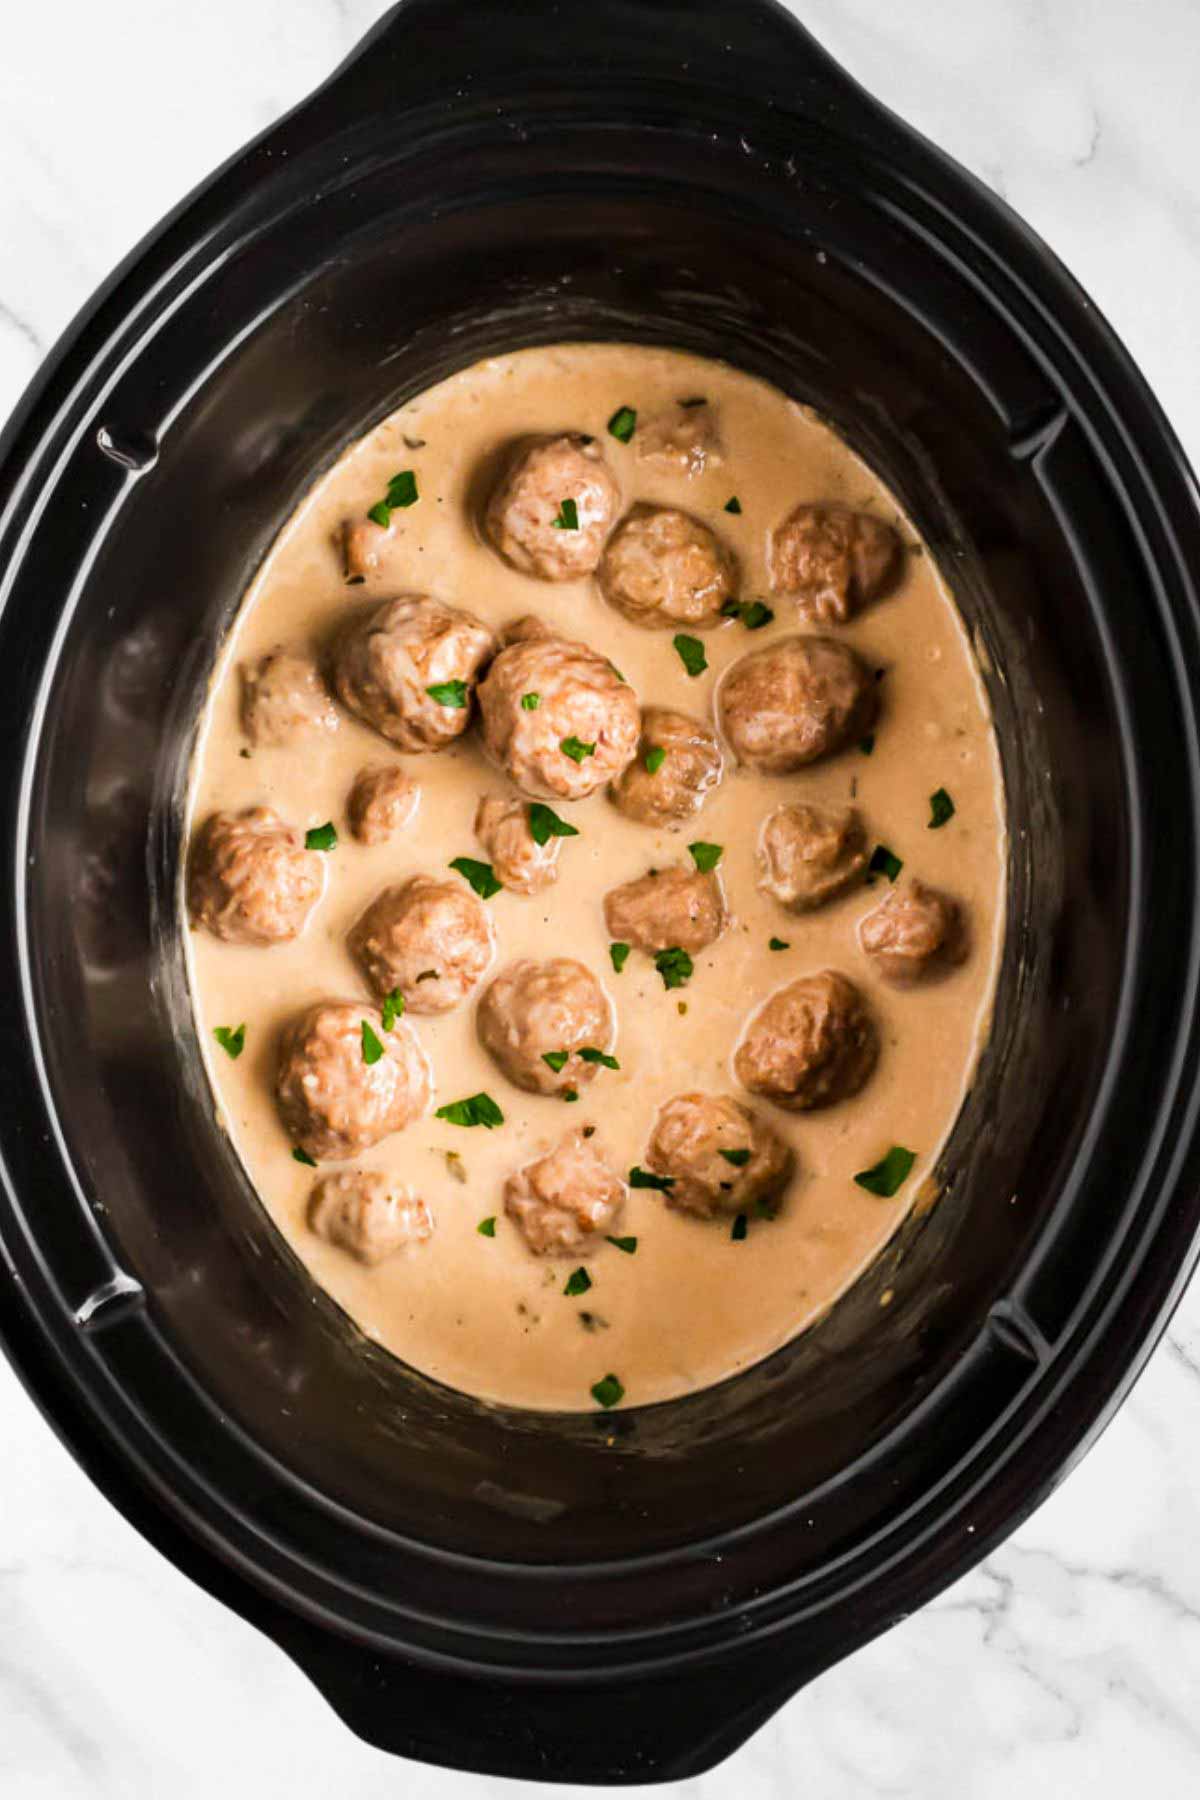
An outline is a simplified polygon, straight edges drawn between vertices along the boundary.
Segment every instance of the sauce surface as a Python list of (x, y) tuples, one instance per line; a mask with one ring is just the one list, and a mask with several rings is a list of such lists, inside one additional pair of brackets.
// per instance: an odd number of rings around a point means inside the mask
[[(320, 902), (299, 939), (263, 950), (190, 931), (191, 990), (220, 1116), (272, 1220), (312, 1275), (370, 1337), (431, 1377), (490, 1400), (531, 1408), (591, 1409), (591, 1386), (613, 1371), (629, 1405), (668, 1399), (721, 1380), (758, 1361), (820, 1317), (885, 1244), (920, 1191), (958, 1114), (989, 1025), (1004, 909), (1005, 837), (1002, 783), (989, 710), (961, 617), (891, 493), (822, 421), (766, 384), (722, 364), (674, 352), (624, 345), (566, 345), (501, 356), (468, 369), (412, 400), (351, 449), (313, 488), (268, 555), (221, 653), (199, 735), (189, 804), (193, 827), (214, 810), (269, 805), (301, 833), (332, 819), (339, 832)], [(612, 659), (642, 700), (713, 721), (715, 683), (738, 656), (807, 626), (767, 586), (768, 535), (800, 501), (841, 501), (898, 524), (907, 550), (897, 589), (832, 632), (884, 672), (873, 751), (853, 748), (790, 776), (755, 775), (732, 764), (699, 813), (677, 830), (655, 830), (621, 815), (602, 791), (558, 809), (581, 834), (562, 843), (556, 885), (529, 898), (506, 890), (487, 901), (498, 948), (489, 976), (517, 957), (575, 956), (599, 977), (615, 1008), (617, 1072), (602, 1068), (574, 1106), (513, 1088), (476, 1041), (474, 997), (449, 1015), (409, 1019), (431, 1062), (435, 1092), (427, 1115), (353, 1160), (397, 1177), (433, 1210), (434, 1236), (371, 1268), (315, 1235), (305, 1222), (315, 1171), (296, 1162), (272, 1095), (281, 1027), (314, 1000), (367, 996), (346, 935), (379, 890), (417, 872), (443, 875), (454, 857), (486, 857), (472, 828), (480, 794), (515, 792), (484, 754), (475, 729), (440, 754), (402, 755), (353, 716), (297, 746), (250, 749), (240, 721), (239, 665), (281, 644), (321, 651), (351, 608), (406, 592), (430, 593), (498, 628), (529, 612)], [(475, 522), (480, 474), (512, 438), (567, 429), (594, 434), (629, 506), (636, 500), (682, 507), (707, 522), (739, 557), (742, 599), (767, 598), (777, 616), (760, 631), (733, 620), (702, 633), (709, 669), (689, 677), (667, 631), (640, 629), (606, 604), (594, 579), (548, 584), (513, 571), (482, 538)], [(641, 1162), (659, 1106), (690, 1088), (747, 1099), (795, 1149), (798, 1169), (775, 1219), (752, 1218), (739, 1241), (729, 1225), (672, 1211), (655, 1191), (631, 1190), (617, 1232), (638, 1238), (635, 1255), (604, 1243), (586, 1262), (592, 1288), (579, 1298), (562, 1291), (579, 1258), (535, 1258), (503, 1210), (504, 1179), (576, 1128), (595, 1127), (594, 1145), (622, 1176)], [(883, 898), (884, 878), (799, 917), (757, 887), (756, 846), (760, 821), (784, 800), (858, 806), (872, 842), (887, 845), (913, 875), (956, 896), (969, 920), (970, 957), (943, 978), (902, 990), (884, 985), (857, 944), (857, 922)], [(879, 1066), (857, 1096), (824, 1110), (791, 1115), (739, 1089), (730, 1062), (744, 1020), (783, 983), (829, 967), (844, 972), (864, 991), (881, 1027)], [(650, 958), (635, 951), (615, 974), (601, 905), (606, 891), (655, 867), (688, 866), (690, 839), (722, 845), (720, 872), (732, 921), (682, 989), (667, 991)], [(699, 394), (706, 396), (723, 444), (722, 462), (693, 475), (656, 468), (605, 431), (621, 404), (645, 419)], [(344, 808), (357, 771), (380, 762), (402, 766), (422, 788), (416, 819), (385, 844), (367, 848), (349, 835)], [(384, 559), (363, 585), (345, 585), (338, 530), (381, 498), (399, 469), (416, 473), (420, 500), (395, 515)], [(483, 1089), (503, 1106), (503, 1127), (465, 1129), (434, 1118), (435, 1108)], [(892, 1200), (854, 1184), (894, 1144), (918, 1153), (911, 1175)], [(941, 788), (953, 795), (954, 818), (931, 831), (929, 797)], [(213, 1031), (246, 1023), (245, 1052), (232, 1061)]]

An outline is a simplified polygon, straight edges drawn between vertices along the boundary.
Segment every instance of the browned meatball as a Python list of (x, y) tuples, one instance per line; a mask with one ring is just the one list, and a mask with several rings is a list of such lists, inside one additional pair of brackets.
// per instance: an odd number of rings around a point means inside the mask
[(352, 833), (357, 840), (368, 845), (377, 845), (385, 842), (413, 820), (419, 803), (420, 791), (418, 784), (399, 767), (386, 765), (364, 768), (357, 776), (347, 801), (347, 811)]
[(462, 881), (419, 874), (384, 890), (360, 917), (348, 936), (348, 946), (374, 992), (383, 999), (398, 989), (409, 1011), (419, 1014), (443, 1013), (464, 1002), (485, 972), (495, 951), (490, 922), (482, 902)]
[(882, 977), (895, 985), (908, 985), (928, 974), (941, 972), (963, 960), (966, 953), (966, 936), (961, 908), (955, 899), (914, 879), (903, 886), (891, 889), (881, 903), (861, 921), (858, 930), (860, 945)]
[(721, 608), (734, 594), (737, 581), (736, 560), (707, 526), (680, 510), (637, 505), (610, 539), (599, 568), (599, 584), (608, 603), (624, 616), (642, 627), (669, 629), (709, 626), (721, 618)]
[(578, 800), (621, 773), (636, 752), (641, 714), (634, 690), (620, 678), (611, 663), (583, 645), (555, 638), (520, 641), (499, 653), (478, 690), (486, 748), (521, 792), (536, 798)]
[[(614, 1027), (610, 1006), (600, 982), (582, 963), (560, 956), (546, 961), (520, 960), (501, 972), (490, 984), (479, 1003), (477, 1024), (480, 1041), (510, 1081), (526, 1091), (550, 1096), (579, 1090), (593, 1080), (600, 1065), (582, 1059), (575, 1053), (584, 1048), (609, 1051)], [(565, 1051), (567, 1060), (557, 1069), (544, 1059), (549, 1054), (556, 1064)]]
[(437, 751), (445, 748), (462, 734), (470, 721), (472, 691), (481, 669), (496, 649), (491, 631), (472, 615), (427, 597), (410, 595), (381, 604), (344, 635), (336, 650), (335, 678), (338, 695), (351, 711), (404, 751)]
[(189, 908), (193, 921), (227, 942), (266, 946), (297, 938), (322, 893), (325, 867), (320, 853), (306, 849), (297, 832), (283, 822), (271, 808), (254, 807), (240, 813), (220, 812), (211, 815), (194, 838), (189, 864), (188, 883)]
[(792, 912), (801, 913), (818, 908), (849, 889), (864, 877), (869, 856), (863, 824), (854, 809), (825, 807), (801, 802), (778, 807), (764, 820), (758, 845), (759, 886)]
[[(407, 1125), (424, 1111), (429, 1097), (429, 1070), (416, 1037), (402, 1020), (385, 1032), (380, 1013), (368, 1004), (352, 1002), (322, 1002), (309, 1007), (283, 1032), (276, 1081), (276, 1099), (284, 1127), (297, 1147), (316, 1160), (339, 1160), (354, 1156)], [(374, 1061), (371, 1038), (364, 1039), (364, 1023), (383, 1052)]]
[(586, 1257), (613, 1231), (623, 1206), (626, 1191), (624, 1183), (608, 1166), (590, 1143), (574, 1131), (549, 1153), (509, 1176), (504, 1189), (504, 1209), (519, 1229), (534, 1255)]
[(619, 504), (619, 490), (597, 444), (577, 433), (540, 438), (516, 447), (509, 468), (490, 498), (484, 521), (486, 534), (497, 551), (518, 571), (548, 581), (569, 581), (591, 574), (596, 568)]
[(688, 477), (699, 475), (708, 467), (718, 467), (724, 459), (713, 411), (705, 404), (677, 404), (637, 425), (636, 448), (638, 459), (666, 472)]
[(690, 1092), (675, 1096), (660, 1109), (646, 1153), (646, 1167), (673, 1182), (665, 1197), (669, 1206), (705, 1217), (743, 1212), (756, 1205), (767, 1206), (778, 1197), (790, 1178), (794, 1163), (793, 1151), (764, 1119), (734, 1097)]
[(311, 1231), (368, 1266), (375, 1266), (401, 1249), (429, 1239), (433, 1230), (433, 1219), (427, 1204), (378, 1170), (349, 1170), (320, 1177), (312, 1190), (307, 1215)]
[(846, 622), (853, 612), (884, 594), (900, 568), (901, 542), (894, 528), (875, 517), (838, 504), (798, 506), (772, 535), (770, 561), (772, 589), (776, 594), (794, 599), (804, 622), (825, 626)]
[(340, 535), (344, 577), (349, 585), (359, 585), (379, 570), (388, 541), (392, 534), (391, 525), (383, 526), (366, 516), (344, 520)]
[(848, 1098), (862, 1087), (873, 1070), (878, 1054), (878, 1031), (861, 994), (847, 978), (831, 970), (796, 980), (772, 994), (749, 1020), (735, 1055), (734, 1070), (741, 1084), (789, 1111), (812, 1110)]
[(254, 662), (241, 665), (241, 721), (247, 737), (257, 747), (279, 747), (318, 733), (337, 730), (339, 715), (311, 657), (279, 646)]
[(475, 832), (487, 852), (495, 874), (506, 889), (527, 895), (543, 891), (557, 880), (557, 862), (562, 838), (551, 834), (542, 845), (537, 842), (531, 828), (529, 802), (492, 795), (481, 798), (475, 817)]
[(672, 868), (650, 873), (611, 890), (604, 899), (605, 920), (610, 936), (652, 954), (675, 947), (694, 954), (716, 941), (726, 926), (727, 918), (720, 878), (713, 872)]
[(749, 652), (730, 667), (719, 688), (719, 712), (723, 731), (740, 763), (765, 773), (787, 774), (833, 753), (870, 732), (878, 709), (877, 685), (868, 666), (854, 652), (837, 641), (820, 637), (792, 636)]
[(715, 734), (699, 721), (671, 709), (652, 707), (643, 710), (638, 753), (610, 788), (610, 797), (621, 812), (638, 822), (659, 827), (676, 825), (693, 817), (722, 776), (723, 760)]

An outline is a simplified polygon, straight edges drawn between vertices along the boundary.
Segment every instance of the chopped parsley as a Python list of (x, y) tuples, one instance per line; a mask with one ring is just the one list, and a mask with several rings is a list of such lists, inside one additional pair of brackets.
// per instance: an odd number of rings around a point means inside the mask
[(658, 953), (655, 957), (655, 967), (663, 979), (664, 985), (667, 990), (683, 986), (694, 972), (694, 964), (690, 954), (678, 947), (670, 947)]
[(585, 1046), (578, 1051), (579, 1058), (586, 1063), (598, 1065), (611, 1070), (620, 1070), (620, 1062), (610, 1054), (593, 1047)]
[(540, 705), (540, 695), (534, 691), (530, 691), (523, 695), (520, 703), (523, 710), (530, 711), (537, 710)]
[(639, 1166), (634, 1166), (629, 1173), (628, 1180), (630, 1187), (665, 1192), (669, 1192), (677, 1182), (675, 1177), (661, 1176), (645, 1170)]
[(719, 1153), (723, 1159), (733, 1166), (739, 1168), (747, 1165), (751, 1156), (751, 1150), (747, 1148), (730, 1150), (722, 1148)]
[(903, 862), (887, 847), (881, 844), (876, 846), (869, 863), (869, 871), (873, 874), (884, 874), (890, 882), (894, 882), (903, 868)]
[(742, 513), (742, 507), (739, 498), (735, 495), (730, 498), (725, 504), (723, 510), (729, 514), (737, 515)]
[(553, 1072), (560, 1073), (569, 1059), (569, 1053), (565, 1049), (543, 1053), (542, 1059)]
[(314, 1168), (318, 1166), (316, 1160), (304, 1150), (296, 1146), (292, 1152), (293, 1159), (299, 1163), (305, 1166)]
[(701, 641), (693, 636), (681, 633), (674, 636), (673, 645), (683, 664), (688, 675), (694, 678), (703, 673), (708, 667), (705, 650)]
[(748, 630), (759, 630), (772, 622), (775, 616), (774, 611), (761, 601), (741, 602), (731, 599), (724, 603), (720, 609), (722, 616), (732, 619), (739, 619)]
[(723, 853), (723, 846), (697, 840), (687, 846), (698, 871), (704, 873), (711, 872), (718, 864)]
[(855, 1183), (870, 1193), (883, 1197), (893, 1197), (909, 1175), (916, 1158), (915, 1153), (901, 1146), (892, 1146), (878, 1163), (854, 1176)]
[(384, 1031), (391, 1031), (397, 1021), (406, 1011), (406, 1001), (401, 989), (397, 986), (390, 991), (383, 1001), (381, 1012), (381, 1020)]
[(568, 1278), (563, 1290), (564, 1296), (573, 1297), (584, 1294), (590, 1290), (593, 1284), (590, 1276), (585, 1268), (579, 1266)]
[(768, 948), (772, 951), (784, 951), (790, 948), (790, 942), (782, 939), (776, 936), (769, 938)]
[(631, 951), (631, 944), (617, 941), (610, 943), (609, 950), (610, 957), (614, 971), (619, 974), (623, 969)]
[(477, 1227), (477, 1234), (494, 1239), (496, 1231), (496, 1217), (492, 1215), (481, 1220)]
[(578, 1091), (573, 1087), (569, 1087), (562, 1090), (561, 1097), (567, 1103), (577, 1102), (579, 1098)]
[(615, 1374), (609, 1373), (591, 1387), (592, 1396), (600, 1407), (607, 1410), (617, 1406), (625, 1394), (624, 1386)]
[(608, 658), (607, 665), (618, 681), (624, 685), (628, 685), (627, 680), (620, 669)]
[(490, 863), (463, 856), (452, 860), (449, 866), (462, 875), (479, 897), (486, 900), (501, 891), (503, 884), (498, 880)]
[(436, 1111), (436, 1117), (450, 1123), (465, 1127), (482, 1126), (489, 1130), (504, 1123), (504, 1115), (500, 1107), (485, 1091), (468, 1098), (450, 1103)]
[(368, 1066), (374, 1066), (384, 1055), (384, 1047), (368, 1020), (364, 1018), (361, 1022), (361, 1047), (362, 1061)]
[[(390, 525), (391, 514), (389, 509), (384, 502), (377, 502), (369, 508), (367, 514), (368, 519), (385, 529)], [(360, 576), (355, 579), (355, 584), (361, 583), (364, 578)]]
[(385, 529), (390, 525), (392, 511), (405, 509), (415, 504), (419, 497), (415, 472), (407, 470), (398, 473), (391, 478), (385, 498), (371, 507), (367, 516)]
[(528, 815), (530, 832), (537, 845), (544, 846), (551, 837), (567, 838), (579, 835), (578, 829), (565, 821), (548, 806), (540, 802), (530, 803)]
[(456, 679), (428, 686), (425, 691), (437, 704), (450, 708), (462, 710), (468, 708), (468, 686), (466, 681)]
[(577, 503), (574, 498), (569, 497), (561, 500), (558, 513), (552, 522), (553, 526), (558, 529), (575, 531), (579, 529), (579, 523)]
[(939, 829), (955, 815), (956, 809), (952, 798), (944, 788), (939, 788), (930, 797), (931, 816), (928, 829)]
[(333, 822), (329, 821), (322, 825), (306, 831), (305, 845), (308, 850), (330, 852), (336, 848), (338, 841), (338, 835)]
[(748, 1231), (748, 1219), (746, 1214), (740, 1212), (733, 1221), (730, 1235), (732, 1241), (739, 1242), (746, 1239)]
[(654, 746), (646, 752), (644, 759), (644, 766), (647, 772), (652, 775), (657, 773), (664, 763), (666, 756), (666, 749), (662, 746)]
[(637, 1236), (626, 1236), (622, 1237), (608, 1236), (606, 1241), (623, 1253), (632, 1255), (636, 1253), (638, 1242)]
[(607, 424), (607, 431), (621, 443), (627, 444), (632, 440), (636, 426), (637, 414), (636, 409), (623, 404), (613, 414)]
[(246, 1025), (243, 1023), (235, 1028), (219, 1026), (214, 1029), (214, 1036), (219, 1045), (224, 1049), (231, 1059), (235, 1060), (244, 1052)]
[(874, 734), (869, 734), (860, 740), (859, 749), (864, 756), (868, 756), (872, 755), (875, 747), (875, 738)]
[(560, 750), (579, 765), (585, 758), (595, 755), (596, 743), (585, 743), (573, 734), (560, 741)]

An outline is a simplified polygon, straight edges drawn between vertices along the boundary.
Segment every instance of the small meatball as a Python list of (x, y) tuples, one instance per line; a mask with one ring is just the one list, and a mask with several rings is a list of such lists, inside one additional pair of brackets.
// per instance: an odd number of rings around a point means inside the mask
[(674, 1183), (665, 1196), (668, 1206), (705, 1217), (744, 1212), (757, 1205), (768, 1207), (780, 1194), (793, 1173), (793, 1151), (765, 1120), (733, 1097), (691, 1092), (675, 1096), (660, 1109), (646, 1153), (646, 1167)]
[(520, 1230), (530, 1250), (536, 1255), (584, 1257), (593, 1251), (615, 1227), (625, 1200), (626, 1186), (581, 1134), (573, 1131), (550, 1153), (527, 1165), (509, 1177), (504, 1188), (504, 1209)]
[(253, 807), (240, 813), (220, 812), (211, 815), (197, 834), (192, 847), (188, 875), (189, 908), (193, 921), (226, 942), (266, 946), (289, 941), (300, 935), (323, 890), (324, 868), (321, 853), (307, 850), (297, 832), (283, 822), (271, 808)]
[(700, 809), (709, 792), (720, 782), (724, 763), (715, 734), (706, 726), (689, 716), (667, 708), (650, 707), (642, 713), (641, 734), (637, 755), (610, 788), (610, 798), (621, 812), (637, 822), (660, 827), (675, 826), (691, 818)]
[(821, 907), (863, 879), (868, 863), (868, 849), (862, 821), (854, 809), (833, 809), (802, 802), (777, 807), (763, 822), (758, 845), (759, 887), (792, 912), (801, 913)]
[(541, 618), (533, 614), (525, 614), (503, 627), (500, 633), (500, 644), (503, 649), (515, 644), (556, 638), (559, 634)]
[[(496, 643), (490, 630), (472, 615), (427, 597), (411, 595), (383, 603), (344, 635), (336, 651), (336, 690), (347, 708), (404, 751), (436, 751), (446, 748), (465, 731), (471, 719), (471, 694), (481, 669), (494, 653)], [(428, 690), (462, 684), (462, 694), (437, 699)]]
[[(575, 1053), (584, 1047), (609, 1051), (614, 1027), (610, 1005), (600, 982), (582, 963), (563, 957), (542, 961), (520, 960), (501, 972), (486, 989), (478, 1007), (477, 1026), (481, 1043), (512, 1083), (528, 1092), (551, 1096), (582, 1089), (595, 1078), (599, 1065), (582, 1059)], [(548, 1053), (556, 1060), (565, 1051), (568, 1060), (557, 1070), (544, 1060)]]
[(314, 1233), (368, 1266), (375, 1266), (401, 1249), (430, 1239), (434, 1223), (427, 1204), (377, 1170), (351, 1170), (323, 1176), (314, 1186), (308, 1208), (308, 1225)]
[(929, 974), (941, 972), (964, 959), (966, 951), (964, 923), (959, 904), (951, 897), (916, 880), (890, 890), (882, 902), (858, 924), (859, 943), (885, 981), (898, 985), (908, 985)]
[(638, 425), (635, 440), (638, 459), (667, 472), (689, 477), (702, 474), (707, 467), (717, 467), (723, 462), (723, 453), (713, 413), (706, 403), (695, 404), (680, 403)]
[(475, 819), (475, 833), (487, 852), (496, 876), (506, 889), (527, 895), (542, 891), (557, 881), (557, 862), (562, 839), (552, 834), (542, 846), (536, 842), (530, 826), (529, 805), (526, 801), (497, 796), (484, 796), (479, 803)]
[(578, 800), (620, 774), (636, 753), (641, 717), (636, 694), (606, 659), (580, 644), (554, 638), (522, 641), (499, 653), (478, 690), (486, 749), (521, 792), (535, 798)]
[(672, 868), (651, 873), (615, 888), (604, 897), (604, 913), (609, 936), (652, 954), (675, 947), (694, 954), (716, 941), (728, 921), (720, 881), (715, 872)]
[(241, 721), (247, 737), (257, 747), (279, 747), (316, 733), (336, 731), (340, 717), (311, 657), (278, 647), (255, 662), (241, 665)]
[(419, 785), (397, 766), (377, 766), (362, 769), (356, 778), (347, 801), (347, 811), (353, 837), (366, 845), (377, 845), (385, 842), (411, 822), (416, 813), (420, 796)]
[(817, 1109), (847, 1098), (859, 1091), (873, 1070), (878, 1056), (878, 1031), (861, 994), (847, 978), (831, 970), (796, 980), (773, 994), (750, 1018), (734, 1057), (735, 1074), (743, 1086), (789, 1111)]
[(359, 585), (379, 570), (387, 543), (392, 534), (391, 526), (382, 526), (376, 521), (366, 516), (344, 520), (341, 530), (340, 538), (344, 577), (348, 585)]
[(418, 1014), (445, 1013), (465, 1001), (491, 962), (495, 947), (488, 915), (480, 899), (460, 880), (417, 875), (384, 890), (361, 916), (348, 935), (348, 946), (372, 990), (382, 999), (399, 989), (408, 1011)]
[(901, 567), (900, 537), (890, 525), (872, 515), (833, 505), (799, 505), (772, 534), (770, 560), (772, 592), (793, 599), (804, 622), (824, 626), (846, 622), (855, 611), (884, 594)]
[[(294, 1144), (316, 1160), (342, 1160), (358, 1154), (410, 1123), (427, 1108), (430, 1089), (429, 1069), (416, 1037), (402, 1020), (385, 1032), (380, 1013), (367, 1003), (322, 1001), (308, 1008), (286, 1029), (281, 1041), (275, 1093), (281, 1119)], [(384, 1052), (373, 1064), (365, 1060), (363, 1024), (367, 1023)]]
[(599, 585), (609, 605), (637, 625), (649, 628), (705, 627), (720, 620), (722, 606), (734, 596), (737, 580), (736, 560), (707, 526), (683, 512), (670, 508), (638, 506), (624, 519), (607, 546), (599, 570)]
[(764, 773), (786, 774), (832, 754), (871, 731), (878, 709), (877, 685), (867, 664), (853, 651), (835, 640), (820, 637), (792, 636), (747, 653), (730, 667), (719, 687), (718, 704), (722, 730), (741, 764)]
[[(520, 572), (547, 581), (571, 581), (595, 571), (619, 504), (619, 490), (597, 443), (576, 433), (539, 438), (516, 448), (513, 461), (489, 500), (484, 521), (485, 533), (499, 554)], [(573, 501), (577, 523), (574, 527), (561, 523), (563, 501)]]

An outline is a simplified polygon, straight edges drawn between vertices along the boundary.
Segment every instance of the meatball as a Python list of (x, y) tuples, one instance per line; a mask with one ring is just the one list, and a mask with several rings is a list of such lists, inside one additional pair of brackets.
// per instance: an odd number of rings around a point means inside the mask
[(828, 808), (803, 802), (779, 806), (763, 822), (758, 845), (759, 887), (792, 912), (801, 913), (821, 907), (864, 878), (869, 857), (863, 824), (854, 809)]
[(509, 1176), (504, 1189), (505, 1211), (521, 1232), (530, 1250), (536, 1255), (567, 1255), (577, 1257), (589, 1255), (615, 1227), (625, 1200), (625, 1185), (580, 1133), (569, 1133), (555, 1149)]
[(900, 537), (890, 525), (870, 514), (835, 505), (799, 505), (776, 530), (771, 539), (770, 568), (773, 593), (793, 599), (804, 622), (825, 626), (846, 622), (855, 611), (885, 593), (899, 569), (901, 554)]
[(486, 748), (520, 791), (535, 798), (577, 800), (620, 774), (636, 753), (641, 713), (634, 690), (622, 680), (611, 663), (583, 645), (553, 638), (521, 641), (500, 652), (478, 689)]
[(719, 877), (713, 872), (672, 868), (647, 874), (611, 890), (604, 899), (605, 922), (611, 937), (652, 954), (674, 947), (693, 953), (704, 949), (719, 937), (728, 921)]
[(465, 1001), (492, 961), (494, 946), (490, 921), (481, 900), (461, 881), (419, 874), (383, 890), (357, 921), (348, 937), (348, 948), (362, 969), (369, 986), (381, 999), (398, 990), (408, 1010), (420, 1015), (446, 1012)]
[(792, 1150), (768, 1123), (747, 1106), (732, 1097), (690, 1092), (675, 1096), (660, 1109), (646, 1153), (646, 1167), (673, 1182), (665, 1197), (669, 1206), (705, 1217), (744, 1212), (756, 1205), (767, 1208), (778, 1197), (791, 1176), (794, 1163)]
[(315, 1185), (310, 1198), (307, 1217), (311, 1231), (370, 1267), (378, 1264), (402, 1248), (430, 1239), (434, 1223), (427, 1204), (377, 1170), (351, 1170), (322, 1176)]
[(659, 827), (676, 825), (693, 817), (722, 776), (723, 760), (715, 734), (704, 724), (686, 715), (667, 708), (650, 707), (642, 713), (641, 736), (636, 757), (610, 788), (610, 798), (622, 813), (638, 822)]
[(582, 435), (570, 433), (540, 438), (516, 447), (508, 468), (487, 505), (483, 529), (497, 551), (519, 572), (549, 581), (569, 581), (589, 575), (596, 569), (619, 503), (619, 489), (596, 443)]
[(878, 1031), (861, 994), (847, 978), (831, 970), (799, 979), (776, 991), (750, 1018), (735, 1054), (734, 1071), (742, 1085), (789, 1111), (812, 1110), (848, 1098), (862, 1087), (873, 1070), (878, 1054)]
[(636, 445), (638, 459), (666, 472), (687, 477), (699, 475), (708, 467), (718, 467), (723, 460), (723, 452), (712, 411), (705, 403), (695, 404), (677, 403), (668, 410), (653, 416), (637, 428)]
[(495, 652), (495, 641), (489, 629), (471, 615), (425, 596), (411, 595), (382, 603), (344, 635), (336, 651), (335, 676), (337, 693), (347, 708), (404, 751), (442, 750), (465, 731), (471, 717), (471, 693), (481, 668)]
[(365, 845), (382, 844), (413, 820), (421, 794), (418, 784), (400, 768), (389, 765), (363, 768), (356, 778), (347, 801), (347, 811), (353, 836)]
[(928, 974), (941, 972), (964, 959), (966, 947), (962, 910), (953, 898), (914, 879), (903, 886), (891, 889), (881, 903), (858, 924), (859, 943), (885, 981), (906, 986)]
[(189, 908), (193, 921), (227, 942), (256, 945), (283, 943), (298, 936), (322, 893), (325, 867), (320, 853), (306, 849), (297, 832), (283, 822), (271, 808), (254, 807), (240, 813), (220, 812), (211, 815), (195, 838), (190, 856), (188, 882)]
[(379, 569), (385, 548), (392, 533), (390, 524), (383, 526), (366, 516), (344, 520), (340, 535), (344, 578), (349, 585), (359, 585)]
[(626, 517), (609, 542), (599, 568), (599, 584), (608, 603), (636, 625), (651, 628), (705, 627), (719, 620), (722, 608), (734, 595), (737, 579), (736, 560), (707, 526), (683, 512), (671, 508), (638, 506)]
[(241, 721), (247, 737), (257, 747), (280, 747), (318, 732), (332, 732), (338, 728), (339, 716), (311, 657), (278, 646), (253, 663), (241, 665)]
[(541, 618), (534, 614), (525, 614), (512, 621), (501, 629), (500, 640), (501, 647), (506, 648), (515, 644), (556, 638), (559, 634)]
[(786, 774), (829, 755), (870, 732), (878, 709), (877, 686), (868, 667), (856, 653), (835, 640), (814, 636), (791, 636), (748, 653), (731, 666), (720, 685), (718, 700), (721, 726), (740, 763), (764, 773)]
[(543, 845), (536, 842), (531, 829), (529, 803), (520, 800), (497, 796), (483, 796), (475, 816), (475, 832), (487, 852), (496, 876), (506, 889), (526, 895), (537, 893), (552, 885), (557, 880), (557, 861), (562, 838), (551, 834)]
[[(369, 1004), (334, 1001), (314, 1004), (292, 1022), (281, 1039), (275, 1094), (283, 1125), (297, 1147), (316, 1160), (339, 1160), (354, 1156), (410, 1123), (426, 1109), (430, 1091), (429, 1067), (414, 1033), (402, 1021), (385, 1031), (379, 1012)], [(365, 1059), (373, 1053), (364, 1024), (383, 1051), (372, 1063)]]
[[(544, 961), (520, 960), (503, 971), (490, 983), (478, 1006), (477, 1026), (481, 1043), (511, 1082), (519, 1088), (546, 1096), (578, 1091), (593, 1080), (600, 1065), (576, 1055), (583, 1047), (607, 1051), (611, 1045), (613, 1022), (609, 1002), (599, 981), (582, 963), (561, 956)], [(567, 1060), (558, 1069), (545, 1060), (549, 1054), (556, 1064), (565, 1051)]]

